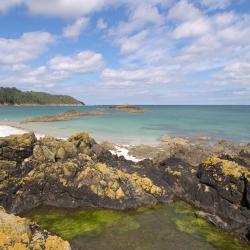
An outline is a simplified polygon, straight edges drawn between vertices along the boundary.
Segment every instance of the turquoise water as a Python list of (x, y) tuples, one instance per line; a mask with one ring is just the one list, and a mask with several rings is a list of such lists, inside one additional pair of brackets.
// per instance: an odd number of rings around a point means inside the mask
[[(157, 141), (163, 135), (167, 134), (177, 136), (209, 136), (216, 140), (223, 139), (227, 139), (239, 142), (250, 142), (250, 106), (140, 106), (148, 111), (144, 113), (130, 113), (122, 111), (113, 111), (104, 116), (82, 117), (69, 121), (45, 123), (38, 123), (22, 124), (17, 126), (31, 129), (37, 132), (49, 134), (64, 137), (83, 130), (87, 130), (98, 140), (109, 140), (121, 143), (152, 143)], [(98, 106), (88, 106), (84, 107), (0, 107), (0, 122), (17, 122), (34, 116), (49, 115), (72, 109), (77, 110), (94, 110)]]

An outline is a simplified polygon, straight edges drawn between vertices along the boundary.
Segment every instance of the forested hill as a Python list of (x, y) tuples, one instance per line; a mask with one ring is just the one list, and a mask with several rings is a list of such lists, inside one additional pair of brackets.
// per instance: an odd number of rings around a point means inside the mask
[(62, 105), (75, 105), (77, 106), (86, 105), (82, 102), (81, 102), (70, 96), (62, 95), (54, 95), (42, 92), (35, 92), (31, 91), (25, 92), (21, 91), (16, 88), (10, 88), (0, 87), (0, 105), (57, 105), (59, 106)]

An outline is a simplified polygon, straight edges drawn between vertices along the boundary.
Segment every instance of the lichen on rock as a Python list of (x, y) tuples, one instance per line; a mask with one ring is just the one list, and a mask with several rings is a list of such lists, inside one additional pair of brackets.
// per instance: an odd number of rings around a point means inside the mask
[[(175, 197), (183, 199), (208, 212), (213, 213), (227, 220), (230, 229), (244, 237), (250, 239), (250, 208), (249, 157), (248, 150), (242, 146), (230, 148), (225, 155), (207, 157), (206, 149), (191, 145), (179, 146), (170, 152), (173, 148), (168, 146), (164, 150), (164, 160), (160, 157), (159, 161), (146, 160), (136, 163), (114, 155), (91, 138), (87, 132), (81, 132), (65, 140), (47, 136), (37, 140), (32, 132), (23, 135), (0, 138), (0, 204), (9, 212), (17, 214), (40, 206), (49, 206), (69, 208), (88, 207), (98, 207), (124, 210), (137, 207), (171, 201)], [(36, 238), (45, 244), (47, 238), (37, 234)], [(48, 239), (47, 246), (55, 248), (52, 241), (56, 236)]]
[(219, 159), (221, 158), (215, 156), (211, 156), (202, 163), (207, 167), (219, 166), (225, 176), (232, 176), (236, 178), (245, 177), (250, 181), (250, 170), (247, 168), (238, 164), (236, 162), (223, 159)]
[(27, 250), (31, 249), (42, 250), (52, 250), (56, 249), (61, 250), (70, 250), (71, 248), (68, 242), (64, 240), (57, 236), (52, 236), (47, 232), (43, 230), (37, 225), (33, 223), (28, 219), (23, 218), (10, 214), (6, 213), (2, 207), (0, 210), (0, 249), (7, 250)]

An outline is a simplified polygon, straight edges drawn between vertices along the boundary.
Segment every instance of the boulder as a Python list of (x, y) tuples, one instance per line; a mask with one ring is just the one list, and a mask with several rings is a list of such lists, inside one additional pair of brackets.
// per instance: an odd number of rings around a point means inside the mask
[(34, 134), (35, 133), (25, 133), (27, 134), (19, 135), (13, 135), (6, 137), (4, 137), (0, 138), (0, 160), (7, 160), (21, 162), (26, 158), (32, 155), (33, 151), (34, 144), (36, 143), (36, 138)]
[(0, 207), (0, 249), (21, 249), (25, 250), (32, 249), (43, 250), (41, 249), (48, 250), (56, 249), (65, 250), (70, 250), (71, 248), (68, 242), (64, 240), (57, 236), (52, 235), (45, 231), (40, 228), (39, 226), (27, 219), (16, 216), (15, 215), (6, 213), (4, 209)]

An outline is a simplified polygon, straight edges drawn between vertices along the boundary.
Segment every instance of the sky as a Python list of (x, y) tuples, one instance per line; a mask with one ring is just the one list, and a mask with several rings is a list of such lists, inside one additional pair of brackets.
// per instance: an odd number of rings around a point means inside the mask
[(16, 87), (22, 90), (44, 91), (51, 93), (71, 95), (90, 105), (99, 104), (166, 104), (170, 105), (183, 104), (250, 104), (250, 0), (90, 0), (0, 0), (0, 86)]

